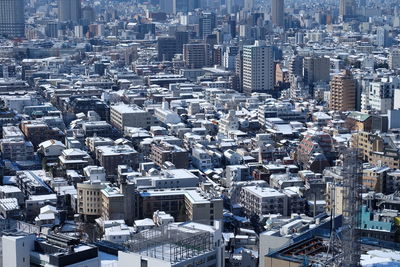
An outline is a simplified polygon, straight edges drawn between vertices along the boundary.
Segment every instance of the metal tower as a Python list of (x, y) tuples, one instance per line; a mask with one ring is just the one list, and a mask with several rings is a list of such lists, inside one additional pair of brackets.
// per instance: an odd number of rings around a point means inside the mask
[(359, 266), (361, 253), (360, 240), (360, 233), (359, 229), (360, 223), (361, 191), (362, 187), (361, 165), (358, 156), (358, 150), (354, 148), (347, 148), (342, 152), (343, 172), (343, 227), (341, 235), (342, 247), (343, 252), (341, 266)]

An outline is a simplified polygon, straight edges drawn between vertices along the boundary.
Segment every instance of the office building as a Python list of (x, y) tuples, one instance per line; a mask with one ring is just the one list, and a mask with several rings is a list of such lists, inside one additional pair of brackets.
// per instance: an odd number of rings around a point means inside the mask
[(41, 143), (48, 140), (52, 139), (56, 140), (61, 141), (64, 139), (64, 133), (58, 128), (49, 126), (48, 124), (42, 121), (36, 120), (38, 121), (31, 120), (33, 121), (22, 121), (20, 126), (22, 131), (27, 139), (32, 142), (35, 148)]
[(65, 234), (48, 234), (43, 237), (38, 238), (35, 234), (31, 234), (13, 229), (4, 233), (2, 240), (3, 255), (7, 255), (7, 257), (3, 257), (2, 266), (17, 267), (42, 266), (87, 266), (96, 267), (101, 266), (99, 255), (98, 248), (95, 246), (80, 242), (79, 238), (69, 236)]
[(208, 65), (208, 45), (203, 43), (194, 43), (192, 44), (184, 44), (183, 47), (183, 57), (185, 65), (187, 68), (194, 69), (202, 68)]
[(356, 12), (356, 6), (357, 8), (356, 1), (354, 0), (340, 0), (339, 7), (339, 16), (343, 19), (341, 20), (346, 20), (346, 18), (353, 18)]
[(158, 37), (157, 41), (158, 59), (160, 61), (171, 61), (177, 51), (177, 41), (175, 37)]
[(263, 44), (262, 45), (260, 41), (256, 41), (256, 45), (246, 46), (243, 47), (243, 89), (244, 93), (249, 94), (253, 92), (263, 92), (273, 90), (274, 86), (274, 72), (273, 51), (271, 46)]
[(282, 27), (284, 26), (284, 0), (272, 0), (272, 5), (271, 7), (272, 11), (271, 13), (272, 23), (277, 26)]
[(303, 72), (304, 82), (309, 85), (313, 85), (313, 83), (318, 82), (329, 82), (330, 78), (330, 59), (326, 57), (305, 57), (303, 60)]
[(151, 126), (157, 125), (159, 121), (148, 112), (136, 106), (125, 105), (119, 105), (111, 106), (110, 113), (110, 121), (113, 126), (122, 131), (123, 131), (125, 127), (134, 127), (147, 129)]
[(170, 14), (174, 13), (174, 2), (176, 1), (172, 0), (160, 0), (160, 11), (165, 12), (165, 13)]
[(82, 13), (81, 2), (80, 0), (58, 0), (58, 17), (60, 22), (68, 22), (79, 23), (82, 17)]
[(189, 33), (186, 31), (177, 31), (175, 32), (176, 46), (176, 53), (182, 54), (183, 52), (183, 45), (189, 43)]
[(201, 17), (199, 19), (199, 37), (203, 39), (205, 39), (208, 35), (212, 34), (213, 31), (216, 26), (216, 17), (214, 13), (203, 13)]
[(329, 108), (332, 110), (341, 111), (352, 111), (356, 109), (356, 105), (357, 91), (356, 82), (353, 78), (350, 71), (346, 70), (341, 74), (334, 76), (330, 84), (331, 88)]
[(381, 47), (385, 48), (390, 46), (390, 39), (389, 35), (388, 30), (383, 27), (379, 27), (377, 30), (377, 35), (376, 33), (377, 39), (377, 45)]
[(0, 0), (0, 36), (4, 36), (10, 38), (20, 38), (25, 36), (25, 29), (24, 4), (24, 0)]

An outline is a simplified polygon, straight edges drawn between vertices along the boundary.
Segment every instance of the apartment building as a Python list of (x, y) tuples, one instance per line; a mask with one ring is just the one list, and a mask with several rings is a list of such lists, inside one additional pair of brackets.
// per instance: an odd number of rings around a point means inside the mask
[(102, 167), (104, 167), (108, 176), (116, 177), (118, 171), (118, 165), (127, 165), (132, 167), (136, 169), (139, 163), (139, 153), (134, 149), (128, 145), (118, 145), (116, 146), (98, 146), (96, 149), (96, 159)]
[(242, 206), (246, 215), (251, 217), (254, 213), (259, 216), (270, 214), (280, 214), (285, 216), (289, 215), (288, 212), (288, 198), (286, 194), (282, 193), (275, 189), (266, 187), (252, 186), (243, 187), (240, 193), (240, 203)]
[(103, 220), (124, 220), (127, 224), (132, 224), (134, 219), (136, 219), (139, 214), (138, 198), (138, 194), (136, 192), (136, 185), (132, 183), (122, 182), (119, 187), (115, 187), (110, 185), (106, 185), (101, 191), (102, 205), (102, 212), (101, 216)]
[(255, 45), (247, 46), (243, 46), (243, 89), (244, 93), (249, 94), (253, 92), (261, 92), (271, 90), (274, 88), (274, 73), (273, 52), (272, 47), (261, 43), (260, 41), (256, 41)]
[(154, 117), (147, 111), (143, 110), (136, 106), (122, 104), (120, 105), (111, 106), (110, 113), (110, 118), (111, 124), (119, 130), (123, 131), (125, 127), (134, 127), (147, 129), (151, 126), (158, 125), (158, 120)]
[(93, 160), (87, 152), (80, 149), (65, 149), (59, 157), (59, 162), (61, 167), (65, 170), (75, 170), (82, 173), (82, 169), (87, 166), (93, 164)]
[(85, 218), (85, 220), (91, 220), (101, 216), (102, 214), (102, 201), (101, 190), (106, 186), (98, 180), (89, 180), (82, 183), (77, 183), (77, 212)]
[(60, 129), (51, 127), (47, 124), (39, 121), (22, 121), (20, 126), (22, 131), (27, 139), (32, 142), (32, 143), (36, 148), (41, 143), (48, 140), (53, 139), (61, 141), (64, 139), (64, 134)]
[(397, 137), (396, 135), (384, 134), (376, 134), (368, 132), (361, 132), (354, 133), (352, 137), (351, 142), (352, 147), (359, 148), (363, 159), (373, 165), (378, 166), (383, 165), (394, 169), (399, 168), (400, 164), (400, 155), (397, 147), (394, 142)]
[(329, 107), (331, 110), (340, 111), (352, 111), (356, 109), (357, 91), (356, 80), (353, 79), (350, 70), (346, 70), (341, 74), (337, 74), (339, 75), (334, 76), (330, 84), (331, 88)]
[(193, 148), (192, 153), (192, 162), (193, 166), (194, 166), (200, 170), (204, 170), (211, 169), (213, 168), (213, 164), (212, 159), (208, 152), (205, 150), (201, 148)]
[(170, 188), (172, 189), (159, 189), (143, 190), (140, 194), (140, 200), (141, 216), (145, 218), (152, 218), (154, 211), (161, 210), (169, 214), (174, 217), (176, 221), (186, 221), (188, 220), (213, 226), (214, 220), (222, 220), (223, 203), (222, 199), (205, 192), (193, 189)]
[(87, 137), (85, 140), (85, 144), (91, 153), (94, 153), (97, 146), (110, 146), (114, 145), (114, 140), (110, 138), (104, 137), (95, 136), (93, 137)]
[(34, 149), (33, 144), (29, 141), (18, 139), (6, 138), (8, 139), (1, 139), (0, 142), (0, 148), (3, 158), (6, 159), (13, 161), (18, 161), (33, 160), (34, 158)]
[(151, 146), (151, 151), (150, 158), (157, 166), (162, 167), (164, 163), (168, 161), (175, 165), (176, 168), (187, 168), (189, 164), (189, 152), (185, 149), (178, 146), (174, 145), (164, 142), (157, 143), (153, 143)]

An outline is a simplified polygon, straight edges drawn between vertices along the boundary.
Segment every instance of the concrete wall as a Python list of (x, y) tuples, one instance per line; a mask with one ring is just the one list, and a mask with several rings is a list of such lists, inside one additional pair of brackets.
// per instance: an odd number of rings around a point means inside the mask
[(3, 260), (3, 266), (12, 267), (30, 267), (30, 252), (33, 250), (34, 246), (35, 235), (29, 235), (25, 236), (2, 236)]

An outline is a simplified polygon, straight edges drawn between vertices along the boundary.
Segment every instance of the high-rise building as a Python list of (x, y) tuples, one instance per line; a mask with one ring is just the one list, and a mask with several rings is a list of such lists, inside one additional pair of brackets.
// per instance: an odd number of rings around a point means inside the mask
[(356, 2), (355, 0), (340, 0), (339, 12), (339, 16), (343, 19), (350, 18), (354, 16), (355, 15), (356, 7), (357, 7)]
[(249, 94), (253, 92), (261, 92), (265, 91), (272, 90), (274, 85), (274, 72), (273, 51), (271, 46), (263, 44), (259, 41), (255, 41), (255, 45), (245, 46), (243, 48), (243, 89), (244, 93)]
[(82, 16), (81, 0), (59, 0), (58, 3), (58, 11), (59, 21), (62, 22), (70, 22), (77, 23), (81, 20)]
[(226, 69), (230, 70), (234, 70), (235, 68), (235, 63), (237, 54), (238, 56), (239, 51), (239, 47), (237, 46), (228, 46), (225, 51), (223, 57), (223, 65)]
[(188, 12), (189, 10), (189, 1), (187, 0), (173, 0), (172, 3), (173, 10), (172, 10), (174, 14), (178, 13), (179, 12)]
[(203, 43), (197, 43), (193, 44), (185, 44), (184, 47), (183, 56), (185, 64), (188, 68), (200, 68), (205, 67), (208, 63), (208, 52), (207, 45)]
[(86, 6), (82, 8), (82, 17), (83, 21), (87, 24), (94, 22), (96, 18), (96, 15), (94, 10), (93, 7), (89, 6)]
[(174, 12), (174, 2), (176, 1), (172, 0), (160, 0), (160, 11), (164, 12), (168, 14), (170, 14)]
[(0, 0), (0, 36), (2, 35), (10, 38), (21, 37), (25, 37), (25, 29), (24, 6), (24, 0)]
[(180, 53), (179, 54), (183, 53), (183, 45), (188, 43), (189, 41), (189, 33), (186, 31), (177, 31), (176, 33), (175, 31), (176, 45), (176, 53)]
[(272, 23), (277, 26), (283, 27), (284, 25), (284, 0), (272, 0)]
[(176, 38), (172, 37), (168, 37), (164, 36), (165, 37), (159, 37), (157, 41), (158, 56), (158, 60), (161, 61), (171, 61), (175, 54), (177, 50), (177, 42)]
[(356, 106), (356, 99), (357, 93), (356, 80), (352, 76), (350, 70), (346, 70), (341, 74), (335, 75), (330, 84), (331, 88), (329, 108), (332, 110), (341, 111), (348, 111), (355, 110)]
[(203, 39), (208, 35), (210, 35), (213, 31), (216, 26), (216, 17), (214, 13), (203, 13), (202, 17), (199, 18), (199, 37)]
[(305, 57), (303, 60), (303, 72), (304, 82), (308, 84), (308, 85), (312, 85), (315, 82), (321, 81), (326, 82), (328, 82), (330, 78), (330, 59), (325, 57)]
[(377, 45), (385, 48), (390, 46), (390, 41), (388, 31), (383, 27), (379, 27), (377, 30)]

